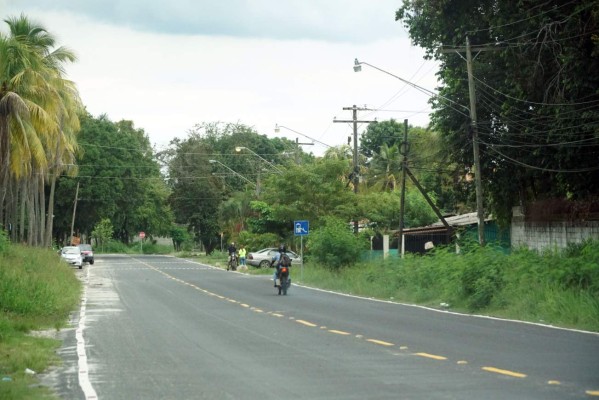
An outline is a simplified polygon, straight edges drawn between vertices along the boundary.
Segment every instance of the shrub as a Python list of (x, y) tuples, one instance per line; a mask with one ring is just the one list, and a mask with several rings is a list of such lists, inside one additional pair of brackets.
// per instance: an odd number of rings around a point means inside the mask
[(310, 250), (310, 254), (315, 261), (333, 269), (338, 269), (344, 266), (349, 266), (355, 264), (359, 259), (362, 250), (367, 248), (368, 242), (355, 236), (349, 229), (347, 222), (334, 218), (330, 217), (325, 219), (322, 227), (311, 232), (308, 243)]
[(7, 251), (8, 248), (10, 243), (9, 239), (6, 233), (3, 229), (0, 229), (0, 254), (1, 254)]

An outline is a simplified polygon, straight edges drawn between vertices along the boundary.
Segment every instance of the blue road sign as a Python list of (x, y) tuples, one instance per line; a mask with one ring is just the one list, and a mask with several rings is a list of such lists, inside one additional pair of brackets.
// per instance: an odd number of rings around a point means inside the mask
[(309, 233), (309, 221), (305, 220), (300, 220), (298, 221), (294, 221), (294, 235), (298, 236), (302, 236), (310, 234)]

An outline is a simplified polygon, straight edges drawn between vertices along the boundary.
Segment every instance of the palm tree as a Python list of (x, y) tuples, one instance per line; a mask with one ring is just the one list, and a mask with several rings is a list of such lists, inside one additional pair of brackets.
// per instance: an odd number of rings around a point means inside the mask
[(394, 191), (398, 187), (398, 183), (400, 180), (399, 174), (401, 171), (403, 157), (400, 153), (398, 146), (396, 144), (389, 146), (385, 143), (380, 148), (379, 154), (374, 157), (371, 163), (370, 174), (371, 185), (375, 188), (382, 191)]
[[(0, 221), (15, 227), (19, 226), (19, 240), (24, 240), (25, 221), (29, 221), (27, 238), (29, 244), (46, 243), (47, 234), (44, 233), (45, 215), (44, 185), (48, 175), (48, 166), (76, 151), (76, 143), (73, 136), (78, 128), (77, 114), (82, 108), (74, 83), (64, 79), (63, 63), (75, 60), (74, 53), (62, 47), (52, 50), (56, 40), (42, 27), (29, 21), (27, 17), (22, 16), (6, 19), (9, 29), (9, 35), (0, 34)], [(16, 239), (17, 229), (13, 229), (11, 238)]]

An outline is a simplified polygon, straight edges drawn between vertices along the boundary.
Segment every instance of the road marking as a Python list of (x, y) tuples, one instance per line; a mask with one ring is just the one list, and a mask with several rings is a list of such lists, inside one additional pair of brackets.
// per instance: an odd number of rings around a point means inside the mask
[(372, 343), (384, 346), (394, 346), (394, 344), (392, 343), (387, 342), (374, 339), (367, 339), (367, 341)]
[(350, 333), (342, 331), (336, 330), (335, 330), (332, 329), (328, 331), (331, 333), (333, 333), (341, 335), (350, 335)]
[(316, 327), (318, 325), (309, 322), (307, 321), (301, 320), (297, 320), (295, 321), (306, 326), (312, 327)]
[(506, 370), (496, 368), (492, 367), (482, 367), (482, 370), (484, 370), (488, 372), (491, 372), (518, 378), (523, 378), (527, 377), (527, 375), (522, 373)]
[(447, 358), (442, 356), (435, 355), (427, 353), (419, 352), (421, 353), (415, 353), (414, 355), (437, 360), (447, 360)]
[(599, 396), (599, 390), (589, 390), (585, 392), (587, 393), (585, 394), (592, 396)]
[(461, 360), (457, 361), (457, 364), (460, 365), (464, 365), (468, 364), (468, 362), (464, 360)]
[[(76, 331), (76, 335), (78, 359), (78, 367), (79, 385), (83, 392), (86, 399), (97, 399), (97, 394), (89, 378), (88, 370), (89, 370), (86, 353), (85, 340), (84, 336), (86, 317), (87, 291), (87, 285), (83, 285), (83, 289), (81, 303), (78, 327)], [(86, 275), (86, 281), (89, 282), (89, 268), (87, 268)]]
[(561, 385), (561, 382), (556, 380), (549, 380), (547, 383), (550, 385)]

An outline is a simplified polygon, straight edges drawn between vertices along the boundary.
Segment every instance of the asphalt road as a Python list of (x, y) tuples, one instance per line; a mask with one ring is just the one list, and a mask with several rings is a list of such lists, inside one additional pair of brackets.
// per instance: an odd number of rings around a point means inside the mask
[(83, 269), (86, 290), (80, 312), (73, 316), (73, 328), (60, 333), (65, 342), (60, 354), (65, 363), (41, 378), (64, 399), (463, 399), (589, 399), (599, 395), (599, 335), (517, 322), (461, 315), (418, 307), (346, 296), (292, 285), (288, 296), (278, 296), (269, 277), (244, 275), (177, 258), (160, 256), (96, 256), (96, 263)]

